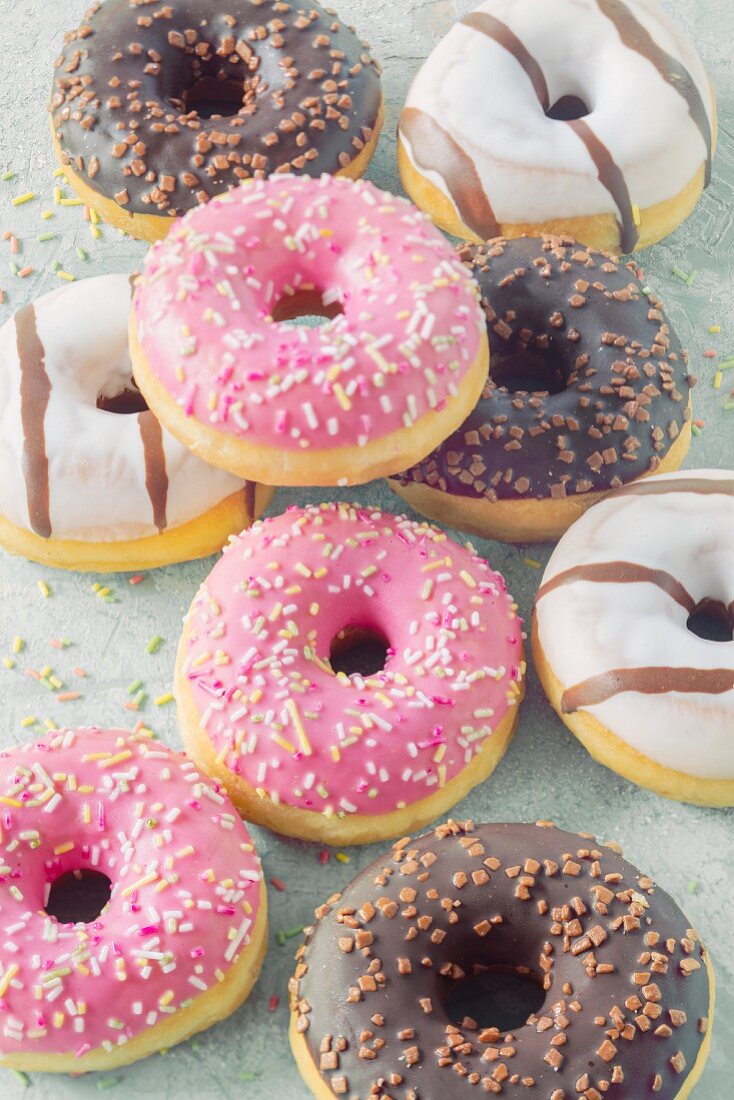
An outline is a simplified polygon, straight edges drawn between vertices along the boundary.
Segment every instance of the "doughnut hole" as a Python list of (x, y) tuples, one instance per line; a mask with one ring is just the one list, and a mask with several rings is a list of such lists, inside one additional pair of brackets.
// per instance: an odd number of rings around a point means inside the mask
[(242, 108), (246, 92), (245, 83), (235, 79), (220, 79), (205, 74), (185, 90), (182, 98), (185, 113), (193, 113), (202, 119), (234, 117)]
[(46, 903), (44, 907), (47, 914), (62, 924), (73, 923), (89, 923), (97, 919), (111, 897), (112, 883), (108, 876), (101, 872), (91, 869), (78, 869), (64, 872), (55, 879), (51, 885)]
[(276, 304), (271, 313), (273, 322), (291, 327), (300, 325), (311, 328), (320, 327), (336, 317), (343, 314), (343, 307), (339, 301), (331, 301), (328, 293), (310, 285), (299, 288), (293, 295), (284, 294)]
[(734, 607), (717, 600), (706, 598), (698, 603), (689, 616), (686, 625), (690, 632), (702, 639), (717, 642), (732, 642), (734, 638)]
[(104, 388), (96, 397), (96, 407), (103, 411), (121, 415), (134, 415), (147, 411), (148, 407), (145, 399), (132, 378), (123, 388), (111, 393), (106, 393)]
[(567, 121), (583, 118), (590, 114), (590, 109), (584, 99), (574, 94), (568, 94), (559, 97), (545, 112), (546, 117), (554, 120)]
[(342, 672), (349, 676), (356, 674), (364, 676), (374, 675), (384, 669), (390, 649), (389, 642), (382, 632), (374, 628), (350, 626), (340, 630), (331, 642), (329, 660), (334, 673)]
[(491, 378), (495, 385), (509, 393), (521, 393), (558, 394), (567, 388), (567, 379), (558, 361), (552, 356), (545, 356), (528, 349), (513, 353), (501, 359), (492, 360), (490, 367)]
[(540, 1011), (546, 999), (541, 977), (529, 968), (522, 965), (493, 964), (487, 966), (475, 964), (473, 973), (458, 981), (452, 982), (444, 997), (443, 1006), (444, 1010), (453, 1023), (459, 1026), (466, 1020), (472, 1021), (479, 1029), (496, 1027), (501, 1034), (518, 1030), (525, 1025), (530, 1017)]

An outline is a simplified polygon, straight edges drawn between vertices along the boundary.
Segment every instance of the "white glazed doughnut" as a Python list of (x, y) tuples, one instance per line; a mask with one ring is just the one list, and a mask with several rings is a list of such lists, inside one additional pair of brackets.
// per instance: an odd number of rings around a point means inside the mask
[[(598, 760), (639, 784), (683, 800), (716, 805), (734, 804), (734, 644), (730, 639), (734, 617), (734, 471), (690, 469), (629, 484), (589, 510), (562, 538), (549, 562), (536, 601), (532, 636), (537, 670), (555, 710)], [(690, 616), (706, 612), (721, 622), (723, 640), (700, 637), (687, 627)]]
[(664, 236), (689, 215), (708, 179), (715, 134), (715, 104), (703, 65), (693, 46), (653, 0), (487, 0), (459, 21), (441, 41), (418, 72), (401, 117), (399, 150), (403, 179), (410, 196), (446, 229), (479, 240), (528, 232), (568, 232), (589, 245), (627, 252)]
[[(135, 568), (193, 557), (219, 549), (229, 535), (250, 523), (273, 492), (206, 465), (160, 426), (133, 385), (127, 334), (130, 288), (128, 276), (116, 273), (67, 284), (21, 309), (0, 330), (0, 543), (9, 549), (57, 565)], [(97, 404), (115, 406), (115, 396), (138, 412), (120, 416)], [(196, 522), (208, 515), (205, 532)]]

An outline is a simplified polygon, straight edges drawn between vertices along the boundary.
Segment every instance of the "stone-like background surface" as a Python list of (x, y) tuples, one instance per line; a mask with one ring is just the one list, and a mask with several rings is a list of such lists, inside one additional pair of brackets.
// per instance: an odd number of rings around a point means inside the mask
[[(669, 803), (635, 787), (593, 763), (550, 710), (532, 672), (519, 730), (505, 759), (490, 780), (458, 806), (456, 813), (479, 820), (553, 819), (561, 825), (622, 842), (626, 854), (678, 898), (711, 949), (718, 975), (718, 1004), (712, 1056), (695, 1096), (704, 1100), (726, 1100), (734, 1095), (734, 949), (732, 942), (734, 823), (731, 813)], [(58, 573), (0, 554), (0, 659), (9, 654), (15, 634), (27, 641), (12, 670), (0, 666), (0, 745), (23, 742), (44, 723), (130, 725), (131, 714), (123, 708), (128, 683), (141, 677), (151, 699), (168, 690), (181, 617), (212, 561), (157, 571), (132, 588), (123, 574), (108, 579), (115, 601), (103, 603), (92, 589), (95, 576)], [(8, 1070), (0, 1070), (2, 1097), (82, 1098), (114, 1085), (113, 1096), (227, 1098), (297, 1100), (306, 1096), (287, 1045), (286, 986), (297, 938), (280, 947), (275, 933), (307, 923), (315, 906), (379, 853), (376, 849), (350, 850), (348, 866), (333, 859), (322, 867), (317, 848), (254, 830), (268, 879), (276, 875), (286, 886), (285, 893), (270, 889), (272, 942), (260, 982), (248, 1002), (226, 1022), (168, 1053), (109, 1075), (73, 1078), (32, 1075), (30, 1093)], [(0, 234), (8, 228), (22, 240), (19, 263), (36, 268), (24, 281), (9, 272), (10, 246), (0, 240), (0, 285), (6, 293), (0, 323), (27, 300), (59, 285), (53, 261), (78, 276), (136, 268), (145, 247), (107, 228), (95, 242), (78, 207), (52, 207), (53, 161), (46, 111), (52, 64), (64, 31), (79, 23), (86, 0), (0, 0), (0, 173), (12, 168), (16, 177), (0, 184)], [(642, 256), (649, 282), (661, 291), (701, 381), (694, 393), (696, 416), (706, 421), (701, 435), (694, 439), (687, 465), (734, 466), (734, 412), (722, 409), (734, 382), (734, 371), (718, 393), (711, 385), (716, 361), (702, 356), (710, 346), (720, 354), (734, 352), (734, 228), (734, 5), (731, 0), (664, 0), (665, 6), (692, 35), (708, 67), (718, 97), (720, 130), (712, 184), (687, 225)], [(384, 64), (388, 122), (369, 176), (383, 187), (397, 189), (394, 133), (401, 103), (414, 72), (454, 19), (473, 7), (471, 0), (333, 0), (343, 17), (355, 24)], [(480, 551), (505, 575), (527, 618), (540, 573), (525, 563), (528, 549), (479, 542)], [(49, 664), (66, 683), (77, 665), (89, 670), (77, 702), (60, 703), (24, 670)], [(174, 709), (148, 703), (140, 715), (168, 744), (179, 745)], [(391, 507), (394, 498), (382, 482), (349, 492), (354, 499)], [(280, 491), (271, 510), (321, 497), (321, 492)], [(672, 275), (672, 266), (699, 273), (690, 287)], [(36, 201), (12, 208), (11, 197), (31, 190), (38, 194)], [(146, 654), (146, 642), (157, 633), (167, 639), (156, 655)], [(43, 577), (52, 588), (51, 598), (43, 599), (36, 584)], [(530, 557), (545, 563), (549, 547), (531, 549)], [(74, 644), (58, 651), (49, 640), (67, 638)], [(37, 234), (53, 229), (58, 237), (38, 243)], [(280, 995), (280, 1007), (268, 1013), (272, 994)], [(23, 727), (26, 717), (36, 716), (39, 726)], [(76, 255), (77, 245), (89, 251), (88, 261)], [(42, 222), (41, 211), (51, 208), (54, 218)], [(712, 323), (722, 326), (719, 335), (708, 334)]]

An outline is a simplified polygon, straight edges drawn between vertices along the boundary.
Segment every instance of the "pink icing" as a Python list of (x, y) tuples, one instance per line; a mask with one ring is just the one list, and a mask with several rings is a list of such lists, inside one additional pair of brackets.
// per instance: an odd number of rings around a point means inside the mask
[[(333, 503), (289, 511), (258, 523), (231, 543), (198, 593), (189, 616), (185, 668), (202, 723), (223, 763), (271, 799), (322, 813), (379, 815), (430, 795), (468, 765), (518, 699), (523, 674), (522, 625), (502, 578), (468, 546), (460, 547), (434, 526), (355, 506)], [(372, 676), (334, 674), (327, 663), (333, 638), (348, 625), (380, 632), (391, 645), (384, 670)]]
[[(478, 355), (484, 324), (471, 275), (430, 221), (411, 204), (367, 183), (340, 178), (276, 176), (244, 185), (187, 214), (149, 253), (134, 298), (139, 337), (154, 374), (190, 417), (252, 443), (296, 450), (362, 445), (379, 436), (408, 426), (445, 405)], [(314, 330), (272, 321), (272, 311), (283, 298), (312, 287), (326, 304), (340, 303), (343, 313)]]
[[(226, 795), (212, 782), (201, 778), (192, 762), (149, 738), (116, 730), (56, 730), (37, 743), (0, 753), (0, 920), (2, 924), (0, 991), (0, 1053), (28, 1052), (85, 1053), (101, 1046), (109, 1050), (159, 1022), (220, 980), (247, 944), (259, 907), (260, 865), (247, 831)], [(43, 911), (51, 882), (67, 871), (93, 868), (106, 874), (113, 883), (110, 901), (95, 922), (62, 925)]]

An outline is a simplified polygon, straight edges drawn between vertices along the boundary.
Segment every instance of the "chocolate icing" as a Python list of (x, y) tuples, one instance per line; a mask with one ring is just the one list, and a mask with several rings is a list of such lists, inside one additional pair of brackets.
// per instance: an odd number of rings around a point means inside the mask
[(487, 197), (473, 161), (446, 130), (428, 114), (416, 108), (406, 107), (401, 114), (400, 131), (406, 137), (417, 165), (424, 171), (430, 171), (434, 164), (440, 164), (443, 178), (464, 224), (481, 238), (486, 239), (499, 233), (500, 227)]
[(734, 671), (730, 669), (675, 667), (641, 667), (608, 670), (564, 690), (561, 701), (561, 709), (564, 714), (571, 713), (588, 706), (596, 705), (624, 692), (634, 692), (647, 695), (666, 694), (671, 692), (713, 694), (722, 694), (734, 689)]
[(24, 440), (22, 461), (30, 523), (33, 531), (45, 539), (51, 536), (49, 469), (45, 438), (45, 417), (52, 388), (45, 366), (45, 350), (38, 333), (34, 306), (30, 303), (15, 314), (16, 339), (21, 377), (20, 391), (21, 417)]
[[(564, 832), (548, 825), (498, 824), (478, 826), (451, 822), (416, 840), (404, 838), (316, 912), (317, 926), (307, 930), (290, 990), (298, 1028), (321, 1075), (337, 1097), (430, 1100), (488, 1094), (554, 1100), (609, 1097), (627, 1100), (670, 1100), (678, 1094), (699, 1053), (708, 1024), (709, 983), (704, 950), (675, 901), (610, 847), (599, 846), (592, 837)], [(496, 964), (528, 967), (544, 981), (546, 1004), (510, 1035), (447, 1016), (446, 995), (462, 977)]]
[(557, 574), (541, 586), (536, 595), (536, 603), (550, 592), (567, 584), (582, 581), (598, 583), (651, 583), (665, 592), (691, 614), (697, 603), (679, 580), (664, 570), (653, 569), (640, 564), (624, 561), (580, 564)]
[(153, 521), (160, 533), (167, 525), (166, 511), (169, 481), (167, 473), (162, 428), (152, 412), (146, 411), (138, 414), (138, 425), (143, 446), (146, 476), (146, 488), (151, 502), (153, 513)]
[[(461, 427), (420, 463), (398, 477), (403, 485), (418, 482), (453, 495), (478, 499), (563, 498), (570, 495), (609, 490), (655, 470), (689, 417), (689, 392), (693, 381), (687, 372), (687, 358), (653, 291), (644, 293), (633, 264), (623, 265), (608, 254), (579, 246), (567, 237), (497, 239), (485, 245), (462, 245), (459, 252), (479, 282), (490, 345), (490, 375), (479, 403)], [(505, 383), (513, 374), (543, 371), (535, 391), (510, 392)], [(548, 393), (547, 376), (561, 377), (561, 392)]]
[(705, 187), (710, 183), (713, 139), (711, 127), (705, 105), (698, 88), (688, 70), (677, 60), (659, 46), (622, 0), (597, 0), (600, 9), (605, 16), (613, 22), (624, 45), (646, 57), (655, 67), (665, 81), (686, 100), (691, 117), (703, 137), (706, 147), (705, 174)]
[[(380, 69), (350, 28), (311, 0), (305, 5), (275, 0), (222, 0), (109, 0), (90, 9), (82, 26), (67, 36), (57, 64), (50, 109), (64, 160), (93, 187), (131, 213), (178, 214), (248, 178), (288, 171), (317, 175), (345, 168), (372, 137), (381, 104)], [(237, 113), (229, 117), (200, 117), (186, 102), (186, 93), (201, 80), (230, 94), (234, 83), (242, 85), (243, 101)]]

